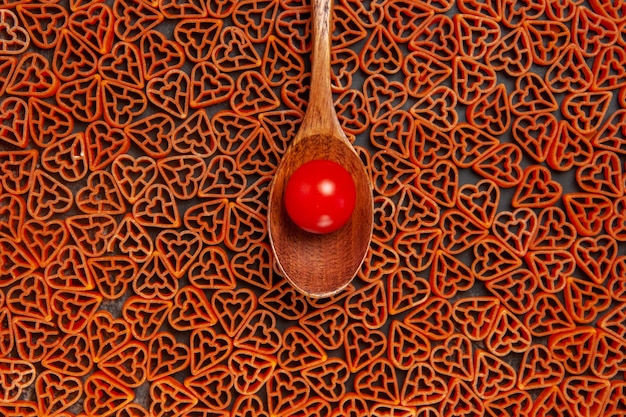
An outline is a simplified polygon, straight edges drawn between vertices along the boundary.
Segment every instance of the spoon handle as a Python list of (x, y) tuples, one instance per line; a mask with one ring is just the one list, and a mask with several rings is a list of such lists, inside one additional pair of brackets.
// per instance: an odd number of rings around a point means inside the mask
[(307, 109), (300, 131), (306, 133), (312, 132), (345, 138), (334, 107), (331, 85), (331, 45), (333, 0), (312, 0), (312, 41), (311, 64), (311, 84)]

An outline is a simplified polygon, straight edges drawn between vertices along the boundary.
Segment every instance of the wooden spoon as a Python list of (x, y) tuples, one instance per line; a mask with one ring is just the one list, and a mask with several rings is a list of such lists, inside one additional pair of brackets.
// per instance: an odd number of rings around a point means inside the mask
[[(311, 84), (308, 107), (300, 128), (283, 158), (273, 180), (269, 196), (268, 226), (271, 245), (279, 267), (286, 278), (294, 287), (307, 296), (318, 297), (330, 296), (344, 289), (356, 275), (365, 257), (370, 243), (373, 227), (373, 205), (372, 186), (367, 171), (342, 129), (335, 111), (331, 89), (331, 32), (332, 0), (312, 0), (313, 37), (311, 71)], [(356, 206), (349, 222), (337, 231), (326, 234), (314, 234), (304, 231), (292, 222), (286, 211), (283, 199), (286, 185), (293, 172), (304, 163), (316, 159), (324, 159), (338, 162), (352, 175), (356, 188)]]

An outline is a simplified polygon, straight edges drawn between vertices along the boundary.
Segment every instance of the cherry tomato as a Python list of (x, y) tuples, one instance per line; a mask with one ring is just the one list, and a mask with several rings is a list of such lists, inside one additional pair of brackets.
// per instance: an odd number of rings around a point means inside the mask
[(348, 222), (355, 207), (356, 195), (356, 188), (352, 177), (348, 171), (339, 164), (328, 160), (312, 160), (302, 165), (295, 171), (287, 182), (284, 199), (287, 212), (294, 223), (306, 231), (319, 234), (334, 232)]

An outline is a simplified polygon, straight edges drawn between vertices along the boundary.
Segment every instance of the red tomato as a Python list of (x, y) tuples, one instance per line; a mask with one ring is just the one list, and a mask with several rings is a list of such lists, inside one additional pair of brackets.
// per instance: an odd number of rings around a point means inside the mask
[(295, 171), (287, 182), (284, 199), (287, 212), (295, 224), (306, 231), (319, 234), (332, 232), (340, 228), (348, 222), (355, 207), (356, 193), (355, 184), (349, 172), (339, 164), (328, 160), (312, 160), (302, 165)]

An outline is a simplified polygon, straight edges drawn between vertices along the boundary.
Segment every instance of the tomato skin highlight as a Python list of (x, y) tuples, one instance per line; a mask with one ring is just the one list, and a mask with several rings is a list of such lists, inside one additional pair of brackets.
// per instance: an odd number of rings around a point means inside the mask
[(356, 199), (356, 189), (353, 178), (345, 168), (336, 162), (325, 160), (312, 160), (297, 168), (287, 182), (284, 198), (285, 207), (289, 216), (294, 223), (305, 231), (318, 234), (330, 233), (339, 229), (348, 222), (354, 210)]

